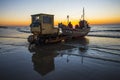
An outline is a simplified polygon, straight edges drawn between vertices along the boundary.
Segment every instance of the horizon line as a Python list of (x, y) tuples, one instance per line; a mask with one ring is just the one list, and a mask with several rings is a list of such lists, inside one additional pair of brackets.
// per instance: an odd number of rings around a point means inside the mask
[[(29, 25), (0, 25), (0, 27), (29, 27)], [(100, 23), (102, 24), (88, 24), (93, 26), (96, 25), (120, 25), (120, 23), (108, 23), (104, 24)], [(55, 25), (53, 26), (57, 26), (59, 25)]]

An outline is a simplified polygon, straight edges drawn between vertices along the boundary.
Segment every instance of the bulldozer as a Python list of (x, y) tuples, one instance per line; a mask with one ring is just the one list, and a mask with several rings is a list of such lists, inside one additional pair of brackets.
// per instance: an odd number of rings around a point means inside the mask
[(28, 42), (31, 43), (36, 43), (40, 44), (41, 43), (56, 42), (61, 40), (62, 38), (62, 34), (60, 33), (60, 29), (56, 27), (54, 27), (54, 15), (49, 14), (45, 14), (41, 13), (42, 14), (37, 14), (31, 15), (31, 21), (30, 28), (32, 35), (31, 34), (28, 38)]

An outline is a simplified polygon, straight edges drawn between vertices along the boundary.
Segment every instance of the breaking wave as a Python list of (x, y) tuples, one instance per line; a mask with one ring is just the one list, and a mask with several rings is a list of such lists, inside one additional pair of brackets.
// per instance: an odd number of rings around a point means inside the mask
[(116, 38), (120, 38), (120, 25), (104, 25), (102, 26), (95, 26), (91, 27), (91, 30), (89, 34), (87, 35), (89, 36), (102, 37)]
[(22, 28), (17, 28), (17, 31), (27, 33), (31, 33), (30, 30), (30, 28), (29, 27), (26, 27)]
[(120, 32), (120, 30), (98, 30), (96, 31), (89, 31), (92, 32)]
[(115, 38), (120, 38), (120, 36), (116, 36), (108, 35), (99, 35), (91, 34), (86, 35), (89, 36), (98, 37), (102, 37)]
[(0, 38), (15, 38), (24, 39), (28, 39), (24, 37), (19, 37), (13, 36), (0, 36)]

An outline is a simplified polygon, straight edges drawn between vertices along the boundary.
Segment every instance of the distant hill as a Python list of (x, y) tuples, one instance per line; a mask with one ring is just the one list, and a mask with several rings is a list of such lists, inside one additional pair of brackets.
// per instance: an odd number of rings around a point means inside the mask
[(9, 28), (6, 26), (0, 26), (0, 28)]

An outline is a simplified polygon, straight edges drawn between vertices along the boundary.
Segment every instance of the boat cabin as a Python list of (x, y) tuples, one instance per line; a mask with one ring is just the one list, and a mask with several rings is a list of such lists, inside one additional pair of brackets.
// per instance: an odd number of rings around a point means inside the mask
[(48, 14), (34, 14), (36, 15), (31, 15), (31, 20), (32, 18), (31, 22), (32, 21), (30, 26), (31, 28), (31, 32), (36, 35), (42, 35), (53, 34), (58, 33), (58, 28), (54, 28), (54, 15)]

